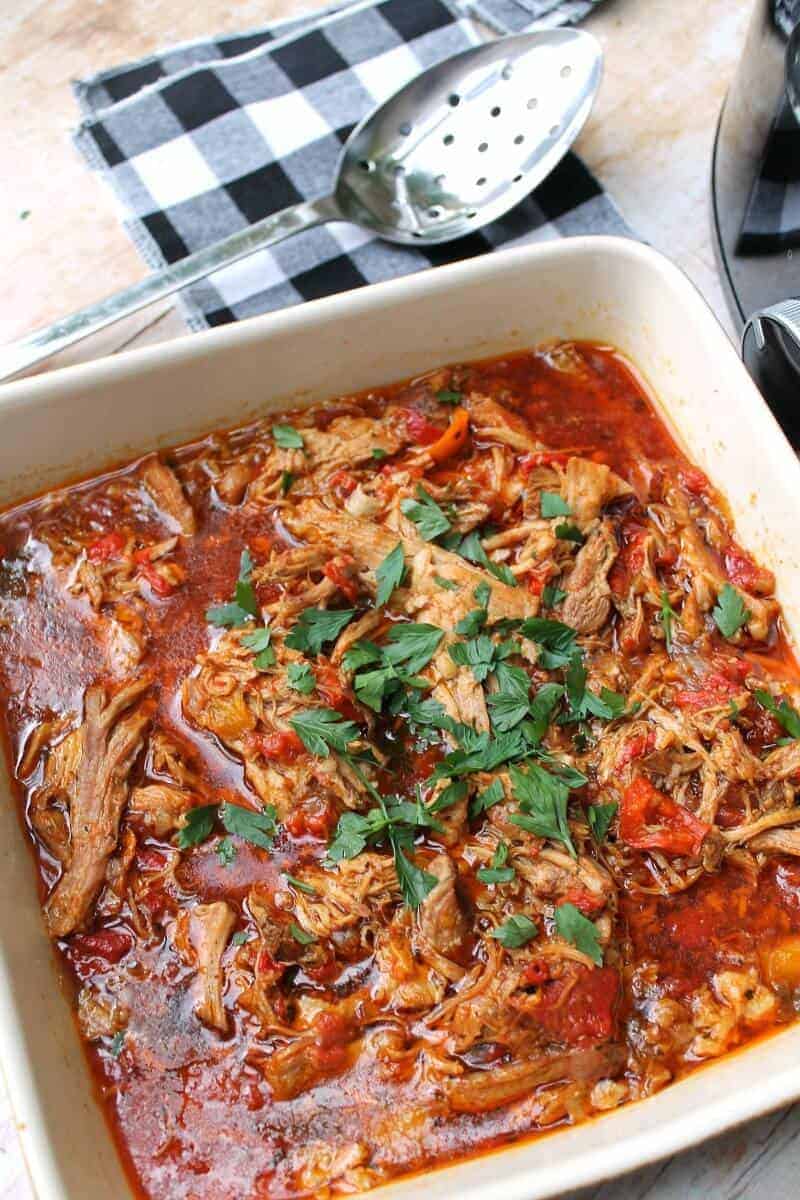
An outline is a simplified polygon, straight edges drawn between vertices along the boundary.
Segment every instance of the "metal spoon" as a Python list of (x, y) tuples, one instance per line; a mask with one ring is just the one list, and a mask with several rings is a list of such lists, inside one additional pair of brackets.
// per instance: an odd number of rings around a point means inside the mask
[(144, 281), (0, 349), (0, 381), (7, 378), (145, 306), (203, 278), (217, 270), (300, 231), (332, 220), (356, 223), (390, 241), (410, 245), (436, 244), (461, 237), (506, 213), (546, 177), (564, 155), (589, 115), (601, 78), (602, 50), (594, 37), (582, 31), (560, 29), (507, 37), (468, 49), (423, 72), (355, 127), (342, 150), (332, 194), (284, 209), (223, 240), (147, 277)]

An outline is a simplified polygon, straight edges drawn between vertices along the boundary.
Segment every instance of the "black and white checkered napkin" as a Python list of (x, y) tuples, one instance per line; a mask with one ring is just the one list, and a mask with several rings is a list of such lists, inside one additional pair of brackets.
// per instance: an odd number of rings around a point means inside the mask
[(744, 215), (736, 249), (737, 254), (746, 256), (777, 253), (800, 246), (800, 126), (787, 99), (782, 97), (776, 117), (770, 130), (761, 163), (753, 184)]
[[(519, 31), (537, 20), (548, 26), (578, 20), (600, 0), (359, 0), (242, 35), (188, 44), (78, 83), (75, 91), (84, 115), (75, 143), (93, 168), (103, 173), (121, 203), (126, 228), (148, 264), (155, 268), (175, 261), (287, 206), (328, 192), (342, 146), (354, 124), (419, 71), (481, 40), (474, 16), (498, 33)], [(182, 293), (190, 328), (201, 329), (486, 252), (500, 246), (589, 232), (628, 233), (627, 227), (610, 199), (578, 158), (569, 154), (543, 184), (504, 218), (461, 240), (423, 250), (392, 245), (342, 222), (309, 230), (226, 268)]]

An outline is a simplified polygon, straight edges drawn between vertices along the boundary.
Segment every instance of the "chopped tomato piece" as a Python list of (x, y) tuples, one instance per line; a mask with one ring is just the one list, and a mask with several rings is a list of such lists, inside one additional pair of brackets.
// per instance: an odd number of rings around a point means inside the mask
[(610, 967), (589, 968), (581, 965), (568, 977), (543, 983), (539, 992), (540, 1003), (536, 1018), (555, 1040), (573, 1044), (605, 1041), (613, 1035), (620, 980), (617, 971)]
[(270, 734), (252, 734), (250, 740), (254, 747), (266, 759), (284, 763), (292, 762), (304, 749), (302, 741), (294, 730), (280, 730)]
[(697, 818), (687, 809), (656, 789), (645, 777), (639, 775), (625, 790), (620, 808), (619, 833), (623, 842), (635, 849), (660, 850), (667, 854), (696, 856), (711, 827)]
[(527, 589), (533, 595), (540, 597), (552, 573), (552, 564), (546, 563), (532, 569), (528, 575), (527, 584)]
[(710, 484), (708, 479), (704, 472), (698, 468), (693, 466), (689, 466), (680, 469), (678, 473), (679, 478), (684, 487), (693, 495), (699, 496), (710, 490)]
[(678, 550), (676, 546), (669, 544), (656, 552), (655, 559), (656, 565), (663, 567), (671, 567), (675, 565), (678, 559)]
[(535, 959), (524, 968), (521, 979), (523, 986), (529, 986), (538, 985), (550, 979), (551, 971), (550, 966), (545, 958)]
[(692, 711), (698, 711), (708, 708), (718, 707), (727, 703), (742, 692), (742, 684), (733, 681), (720, 671), (715, 671), (705, 675), (697, 687), (678, 691), (673, 696), (674, 703), (680, 707)]
[(121, 554), (125, 546), (125, 538), (118, 532), (110, 532), (90, 544), (87, 548), (87, 556), (90, 561), (98, 563), (105, 562), (118, 558)]
[(168, 580), (164, 578), (154, 565), (150, 563), (141, 564), (140, 570), (140, 574), (147, 582), (155, 595), (162, 599), (170, 596), (174, 593), (175, 589), (174, 585)]
[(734, 543), (730, 542), (723, 552), (726, 573), (731, 583), (747, 591), (758, 594), (769, 594), (774, 590), (775, 580), (772, 572), (756, 563), (748, 554)]
[(435, 463), (441, 463), (454, 456), (466, 445), (469, 435), (469, 415), (465, 409), (457, 408), (454, 412), (447, 430), (434, 442), (428, 446), (428, 453)]
[(347, 687), (337, 669), (330, 664), (318, 663), (315, 668), (315, 674), (319, 693), (328, 706), (335, 709), (343, 716), (350, 720), (359, 720), (360, 716), (353, 699)]
[(316, 1036), (316, 1051), (321, 1066), (329, 1070), (335, 1070), (343, 1066), (346, 1060), (348, 1044), (352, 1036), (350, 1024), (343, 1016), (334, 1012), (320, 1012), (314, 1020), (313, 1025)]
[(131, 935), (125, 931), (112, 929), (104, 929), (96, 932), (75, 934), (69, 939), (68, 954), (74, 965), (77, 973), (82, 980), (92, 975), (106, 971), (113, 965), (117, 963), (128, 953), (133, 943)]
[(626, 741), (616, 761), (617, 768), (621, 768), (636, 759), (645, 756), (655, 747), (655, 731), (651, 730), (634, 736)]
[(411, 441), (418, 445), (429, 446), (439, 441), (443, 434), (442, 429), (429, 420), (425, 414), (416, 408), (406, 408), (403, 413), (405, 420), (407, 434)]
[(346, 497), (352, 494), (358, 484), (357, 479), (353, 476), (344, 468), (341, 468), (331, 474), (329, 481), (330, 485)]
[(298, 839), (305, 837), (311, 837), (318, 840), (328, 841), (336, 825), (337, 819), (337, 813), (335, 808), (328, 800), (314, 799), (293, 810), (284, 822), (285, 828), (293, 838)]
[(605, 906), (605, 901), (602, 896), (591, 892), (587, 889), (576, 886), (567, 890), (563, 898), (564, 902), (572, 903), (584, 916), (591, 917), (601, 911)]
[(344, 594), (347, 599), (354, 603), (358, 598), (360, 588), (355, 561), (350, 555), (340, 555), (326, 563), (323, 569), (324, 575), (333, 582), (338, 589)]
[(260, 561), (269, 557), (273, 549), (283, 549), (285, 545), (281, 539), (275, 532), (268, 531), (250, 538), (249, 548), (254, 557)]
[(622, 547), (609, 575), (609, 584), (614, 595), (622, 595), (629, 589), (631, 579), (644, 568), (644, 541), (649, 531), (638, 523), (629, 522), (621, 528)]

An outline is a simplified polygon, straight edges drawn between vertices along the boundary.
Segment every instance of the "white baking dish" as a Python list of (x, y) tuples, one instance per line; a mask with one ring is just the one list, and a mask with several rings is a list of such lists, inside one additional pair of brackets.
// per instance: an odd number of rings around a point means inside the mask
[[(800, 465), (712, 315), (686, 278), (659, 254), (630, 240), (577, 238), (530, 249), (512, 250), (326, 300), (171, 343), (0, 388), (0, 504), (134, 455), (283, 405), (309, 402), (412, 375), (439, 364), (500, 353), (559, 336), (611, 342), (636, 364), (678, 437), (730, 498), (742, 540), (776, 571), (789, 625), (800, 633), (800, 528), (796, 519)], [(0, 1050), (29, 1165), (40, 1200), (109, 1200), (130, 1194), (102, 1116), (96, 1105), (68, 1005), (60, 993), (40, 914), (34, 875), (4, 771), (0, 775)], [(800, 1025), (706, 1068), (654, 1097), (581, 1126), (387, 1187), (384, 1198), (527, 1200), (554, 1195), (644, 1164), (800, 1096)]]

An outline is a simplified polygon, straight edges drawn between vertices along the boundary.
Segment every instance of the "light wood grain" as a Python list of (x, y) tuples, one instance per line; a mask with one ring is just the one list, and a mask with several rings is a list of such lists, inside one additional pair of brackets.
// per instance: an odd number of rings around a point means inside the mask
[[(69, 81), (193, 37), (241, 29), (318, 6), (311, 0), (207, 0), (202, 4), (177, 4), (172, 0), (0, 0), (0, 167), (0, 341), (10, 339), (143, 277), (145, 269), (121, 228), (114, 200), (73, 149), (69, 135), (77, 117)], [(604, 182), (637, 232), (682, 265), (727, 325), (711, 244), (708, 177), (716, 118), (739, 47), (750, 0), (607, 0), (588, 23), (604, 44), (607, 71), (596, 110), (577, 148)], [(696, 1149), (576, 1196), (573, 1200), (787, 1200), (800, 1194), (800, 1107), (794, 1106), (717, 1138)], [(73, 360), (174, 336), (185, 329), (177, 309), (167, 302), (71, 352)], [(0, 1088), (0, 1200), (32, 1200), (5, 1096)]]

